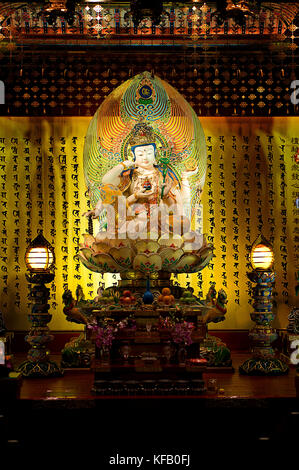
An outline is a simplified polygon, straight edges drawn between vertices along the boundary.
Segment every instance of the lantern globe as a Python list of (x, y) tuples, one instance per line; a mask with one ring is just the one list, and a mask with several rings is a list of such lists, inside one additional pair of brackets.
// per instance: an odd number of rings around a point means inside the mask
[(25, 256), (25, 261), (26, 265), (30, 272), (34, 272), (38, 273), (45, 272), (49, 272), (53, 268), (55, 260), (54, 249), (47, 240), (43, 236), (41, 232), (30, 244), (27, 249)]
[(259, 237), (259, 238), (253, 245), (251, 252), (251, 262), (253, 269), (265, 271), (271, 269), (274, 261), (274, 255), (273, 250), (271, 246), (263, 237)]

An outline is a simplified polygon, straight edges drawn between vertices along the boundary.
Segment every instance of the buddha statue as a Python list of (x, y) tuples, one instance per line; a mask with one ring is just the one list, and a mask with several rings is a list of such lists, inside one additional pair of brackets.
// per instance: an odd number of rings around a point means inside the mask
[(132, 160), (126, 160), (118, 164), (103, 175), (99, 190), (100, 198), (93, 209), (84, 214), (98, 219), (105, 210), (107, 218), (106, 231), (112, 238), (146, 238), (149, 233), (155, 233), (159, 236), (164, 233), (181, 234), (190, 230), (191, 217), (189, 177), (197, 173), (197, 167), (183, 171), (179, 177), (169, 165), (170, 148), (157, 148), (154, 130), (150, 125), (140, 122), (134, 126), (129, 137)]

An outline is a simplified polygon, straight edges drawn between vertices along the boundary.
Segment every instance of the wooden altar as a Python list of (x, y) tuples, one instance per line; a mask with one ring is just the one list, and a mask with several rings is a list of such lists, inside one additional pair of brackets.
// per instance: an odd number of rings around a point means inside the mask
[[(200, 358), (200, 343), (206, 336), (207, 327), (203, 322), (200, 310), (195, 308), (186, 308), (182, 310), (176, 310), (170, 307), (164, 308), (154, 308), (150, 305), (145, 305), (131, 309), (117, 308), (109, 311), (105, 310), (94, 310), (92, 314), (99, 323), (108, 316), (114, 321), (120, 321), (126, 319), (131, 314), (136, 324), (135, 328), (124, 328), (118, 332), (107, 359), (103, 355), (103, 351), (96, 346), (95, 353), (95, 379), (93, 387), (93, 392), (105, 395), (112, 393), (126, 394), (131, 393), (144, 395), (151, 394), (178, 394), (182, 391), (198, 394), (205, 391), (205, 384), (202, 378), (202, 374), (206, 368), (206, 361)], [(186, 356), (183, 360), (179, 358), (180, 346), (173, 343), (169, 329), (159, 329), (159, 320), (175, 312), (185, 320), (191, 321), (194, 326), (192, 334), (192, 345), (184, 348), (183, 352)]]

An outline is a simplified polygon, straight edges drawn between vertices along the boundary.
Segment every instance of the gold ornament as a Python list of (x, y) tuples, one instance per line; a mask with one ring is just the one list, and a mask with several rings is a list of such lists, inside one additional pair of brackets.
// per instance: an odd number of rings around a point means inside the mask
[(195, 171), (197, 168), (197, 164), (195, 159), (191, 159), (186, 162), (185, 163), (185, 170), (188, 171)]
[(154, 144), (155, 142), (155, 135), (153, 129), (145, 123), (141, 122), (141, 123), (136, 124), (131, 132), (131, 136), (129, 139), (129, 143), (131, 146), (142, 145), (147, 145)]

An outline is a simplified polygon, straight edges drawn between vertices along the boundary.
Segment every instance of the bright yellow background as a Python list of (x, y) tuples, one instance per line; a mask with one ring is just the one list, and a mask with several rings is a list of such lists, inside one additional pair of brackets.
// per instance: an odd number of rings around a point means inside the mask
[[(79, 210), (81, 215), (87, 208), (82, 162), (84, 139), (90, 119), (86, 117), (25, 118), (19, 117), (0, 117), (0, 139), (5, 138), (5, 143), (0, 140), (0, 186), (1, 202), (0, 225), (0, 283), (1, 307), (8, 329), (28, 330), (28, 290), (25, 274), (26, 229), (28, 224), (32, 231), (32, 239), (36, 236), (39, 225), (38, 202), (43, 199), (44, 234), (55, 248), (57, 268), (55, 282), (51, 286), (51, 311), (54, 315), (49, 327), (54, 330), (82, 329), (80, 325), (67, 322), (62, 311), (63, 275), (68, 274), (68, 286), (74, 293), (78, 283), (82, 285), (87, 298), (94, 298), (101, 275), (90, 273), (82, 266), (76, 272), (75, 247), (79, 244), (74, 231), (76, 215), (72, 210)], [(211, 182), (215, 222), (214, 236), (215, 254), (213, 276), (211, 270), (207, 268), (203, 271), (203, 294), (207, 292), (210, 281), (216, 281), (217, 290), (222, 287), (223, 271), (221, 255), (222, 229), (226, 225), (226, 268), (228, 303), (227, 319), (223, 323), (211, 324), (211, 328), (238, 329), (249, 328), (252, 324), (249, 314), (252, 309), (248, 302), (250, 298), (248, 294), (249, 282), (246, 276), (246, 268), (249, 241), (245, 240), (246, 232), (244, 196), (244, 138), (248, 137), (248, 152), (250, 159), (250, 244), (258, 234), (256, 177), (256, 137), (260, 135), (261, 149), (260, 173), (263, 226), (263, 233), (266, 238), (271, 236), (269, 218), (268, 136), (273, 136), (273, 166), (275, 235), (274, 252), (275, 256), (277, 316), (275, 327), (286, 327), (289, 307), (297, 302), (294, 295), (295, 279), (295, 248), (294, 244), (296, 211), (293, 194), (299, 195), (293, 175), (296, 171), (293, 158), (298, 146), (294, 142), (298, 133), (299, 118), (201, 118), (209, 149), (211, 169), (206, 180)], [(281, 215), (281, 162), (286, 166), (286, 183), (285, 196), (287, 215), (287, 276), (289, 305), (285, 304), (282, 262), (280, 249), (282, 232)], [(50, 166), (49, 155), (53, 157), (55, 218), (50, 216), (49, 197), (49, 182)], [(207, 183), (202, 200), (204, 209), (204, 232), (209, 234), (209, 199)], [(240, 304), (236, 303), (234, 254), (238, 248)], [(234, 208), (237, 208), (239, 226), (238, 243), (233, 241), (234, 227), (232, 220)], [(79, 195), (75, 198), (74, 173), (73, 166), (77, 162), (73, 155), (77, 155)], [(221, 191), (225, 190), (225, 222), (221, 221)], [(67, 201), (67, 224), (63, 227), (63, 201)], [(80, 217), (81, 234), (87, 230), (87, 220)], [(26, 203), (30, 197), (32, 205), (31, 214), (27, 216)], [(42, 170), (42, 191), (37, 190), (38, 177)], [(198, 292), (197, 275), (192, 275), (191, 283)], [(238, 190), (236, 205), (232, 200), (232, 189)], [(25, 161), (26, 154), (24, 149), (30, 147), (30, 163)], [(19, 226), (15, 226), (16, 208), (19, 212)], [(55, 224), (56, 236), (51, 235), (51, 222)], [(178, 278), (183, 285), (189, 280), (183, 275)], [(42, 155), (42, 169), (38, 168), (38, 155)], [(50, 137), (54, 137), (53, 154), (50, 150)], [(3, 231), (3, 219), (6, 219), (7, 237)], [(232, 136), (235, 136), (236, 151), (232, 149)], [(63, 178), (65, 174), (66, 192), (63, 197)], [(74, 148), (73, 137), (77, 137), (76, 154)], [(8, 275), (6, 292), (3, 276)], [(224, 139), (224, 148), (220, 148), (222, 135)], [(17, 207), (17, 192), (19, 192), (19, 207)], [(20, 266), (20, 272), (16, 273), (15, 266)], [(237, 181), (236, 189), (232, 185), (233, 180)], [(279, 157), (284, 153), (284, 163)], [(66, 166), (62, 163), (66, 154)], [(26, 138), (31, 140), (26, 146)], [(224, 180), (224, 188), (219, 184)], [(17, 138), (18, 144), (11, 140)], [(75, 280), (74, 275), (82, 277)], [(6, 254), (2, 247), (7, 247)], [(237, 173), (233, 178), (232, 171)], [(68, 228), (67, 234), (62, 232)], [(5, 246), (3, 238), (7, 239)], [(16, 260), (16, 245), (18, 256)]]

